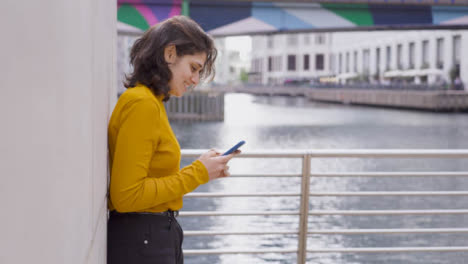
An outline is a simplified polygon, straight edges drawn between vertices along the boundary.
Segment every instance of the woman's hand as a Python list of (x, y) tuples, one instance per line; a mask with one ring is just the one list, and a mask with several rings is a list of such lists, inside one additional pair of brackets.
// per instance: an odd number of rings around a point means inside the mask
[(208, 172), (210, 181), (222, 177), (226, 177), (230, 175), (229, 170), (228, 172), (229, 166), (226, 164), (235, 156), (241, 152), (238, 150), (230, 155), (222, 156), (220, 153), (213, 149), (201, 155), (198, 160), (203, 163), (206, 168)]

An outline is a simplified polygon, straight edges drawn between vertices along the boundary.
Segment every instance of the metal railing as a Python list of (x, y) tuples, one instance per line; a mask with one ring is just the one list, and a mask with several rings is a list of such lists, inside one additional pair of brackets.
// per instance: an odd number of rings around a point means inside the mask
[[(234, 175), (230, 177), (301, 177), (301, 193), (289, 192), (253, 193), (191, 193), (185, 196), (191, 198), (214, 197), (300, 197), (300, 203), (299, 210), (279, 211), (182, 211), (179, 215), (183, 217), (202, 216), (243, 216), (290, 215), (299, 217), (299, 225), (297, 230), (243, 231), (185, 231), (185, 236), (252, 235), (298, 235), (298, 248), (228, 250), (224, 249), (183, 250), (185, 255), (230, 254), (297, 253), (297, 263), (306, 263), (307, 253), (338, 253), (395, 252), (448, 252), (463, 251), (468, 252), (468, 246), (432, 247), (391, 247), (329, 248), (307, 248), (307, 236), (313, 234), (432, 234), (455, 233), (468, 234), (468, 228), (413, 228), (369, 229), (308, 229), (308, 216), (327, 215), (452, 215), (468, 214), (468, 209), (452, 209), (436, 208), (429, 210), (309, 210), (309, 197), (330, 196), (336, 197), (357, 196), (370, 196), (374, 197), (391, 196), (468, 196), (468, 191), (388, 191), (324, 192), (310, 191), (310, 178), (315, 177), (463, 177), (468, 177), (468, 172), (451, 171), (425, 172), (337, 172), (317, 173), (311, 172), (311, 160), (315, 158), (420, 158), (428, 159), (435, 158), (468, 159), (468, 150), (406, 150), (402, 149), (370, 150), (287, 150), (249, 151), (238, 156), (242, 158), (285, 158), (302, 159), (302, 174), (246, 174)], [(197, 157), (205, 151), (202, 150), (182, 150), (182, 158)]]

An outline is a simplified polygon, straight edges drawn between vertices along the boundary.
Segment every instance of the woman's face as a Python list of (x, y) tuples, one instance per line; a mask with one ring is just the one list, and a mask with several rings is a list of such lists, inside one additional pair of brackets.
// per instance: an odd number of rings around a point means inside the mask
[(175, 60), (174, 58), (165, 59), (169, 61), (169, 68), (172, 73), (172, 78), (169, 82), (170, 89), (169, 94), (173, 96), (180, 97), (187, 91), (190, 86), (195, 86), (199, 83), (200, 79), (200, 73), (206, 60), (206, 54), (203, 52), (192, 55), (186, 55), (179, 57), (175, 56)]

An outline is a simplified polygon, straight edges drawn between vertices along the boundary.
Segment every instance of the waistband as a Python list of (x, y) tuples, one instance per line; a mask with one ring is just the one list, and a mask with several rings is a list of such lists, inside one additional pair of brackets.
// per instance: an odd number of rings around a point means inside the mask
[(121, 213), (114, 210), (115, 211), (110, 211), (110, 215), (113, 216), (122, 216), (139, 215), (143, 215), (162, 216), (170, 217), (174, 218), (178, 216), (179, 215), (179, 211), (174, 211), (170, 210), (162, 212), (131, 212)]

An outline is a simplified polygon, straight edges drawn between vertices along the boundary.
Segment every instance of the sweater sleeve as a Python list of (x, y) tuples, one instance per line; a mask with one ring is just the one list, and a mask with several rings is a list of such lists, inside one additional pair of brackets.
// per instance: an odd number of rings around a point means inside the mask
[(116, 210), (120, 212), (130, 212), (141, 211), (158, 205), (181, 197), (185, 194), (192, 191), (201, 184), (208, 182), (209, 178), (208, 173), (205, 167), (200, 161), (196, 161), (172, 175), (158, 175), (158, 177), (149, 177), (149, 169), (150, 163), (153, 157), (154, 150), (158, 143), (161, 131), (159, 124), (160, 120), (160, 115), (158, 106), (150, 100), (142, 100), (134, 103), (127, 109), (125, 114), (121, 118), (119, 131), (116, 139), (114, 155), (111, 171), (110, 194), (111, 201)]

